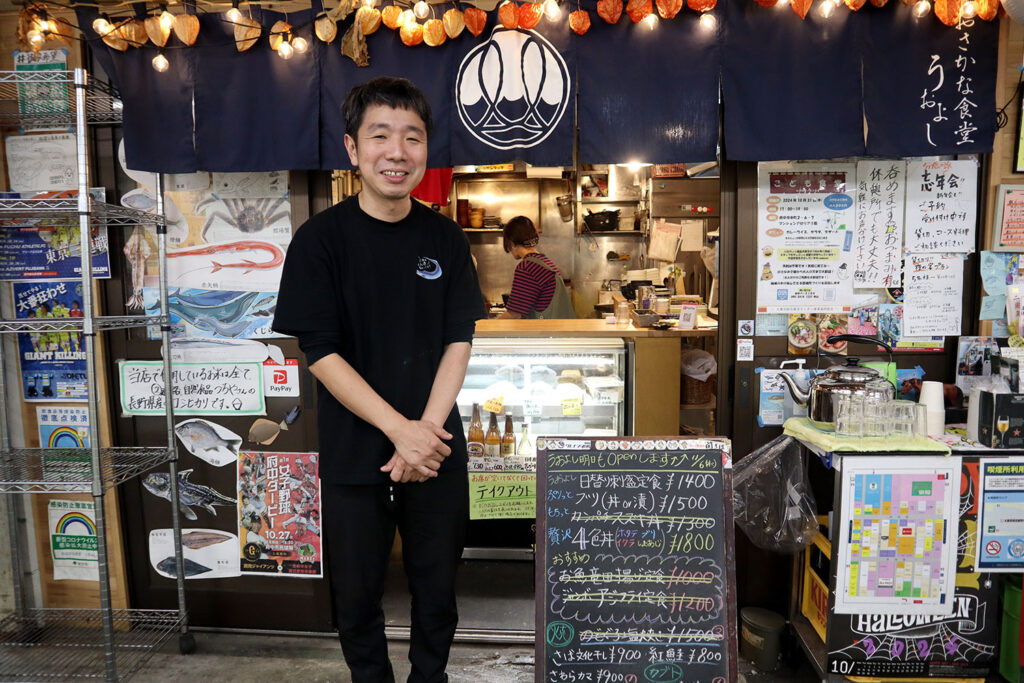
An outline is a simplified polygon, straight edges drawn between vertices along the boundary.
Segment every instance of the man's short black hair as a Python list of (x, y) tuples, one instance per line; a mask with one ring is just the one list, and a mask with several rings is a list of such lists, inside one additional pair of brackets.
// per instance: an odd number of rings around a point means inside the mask
[(355, 140), (366, 110), (372, 105), (381, 105), (396, 109), (408, 109), (418, 114), (425, 126), (428, 139), (432, 133), (433, 123), (430, 104), (421, 91), (410, 81), (404, 78), (386, 77), (377, 77), (353, 88), (348, 94), (342, 106), (342, 112), (346, 127), (346, 133)]

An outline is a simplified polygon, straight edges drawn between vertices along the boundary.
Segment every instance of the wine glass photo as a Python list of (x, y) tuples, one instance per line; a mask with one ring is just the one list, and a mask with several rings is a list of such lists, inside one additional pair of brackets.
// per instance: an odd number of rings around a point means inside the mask
[[(999, 444), (1003, 444), (1003, 442), (1005, 435), (1009, 428), (1009, 416), (997, 416), (996, 427), (999, 434)], [(996, 447), (996, 440), (994, 436), (993, 441), (993, 447)]]

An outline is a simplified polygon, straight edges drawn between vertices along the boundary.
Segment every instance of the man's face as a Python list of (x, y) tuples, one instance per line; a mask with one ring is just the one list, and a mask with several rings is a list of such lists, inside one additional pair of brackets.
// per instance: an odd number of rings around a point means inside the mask
[(393, 201), (406, 199), (422, 178), (426, 167), (427, 149), (427, 137), (424, 122), (412, 109), (396, 108), (379, 105), (373, 105), (367, 109), (355, 139), (346, 133), (345, 142), (351, 162), (359, 168), (362, 178), (363, 190), (371, 201), (387, 203)]

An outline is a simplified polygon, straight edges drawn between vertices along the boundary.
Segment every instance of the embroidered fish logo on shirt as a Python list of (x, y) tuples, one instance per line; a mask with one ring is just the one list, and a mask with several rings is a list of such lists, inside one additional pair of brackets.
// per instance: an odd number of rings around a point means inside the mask
[(439, 278), (442, 274), (442, 269), (440, 265), (436, 260), (426, 257), (419, 257), (417, 263), (417, 275), (428, 280), (434, 280)]

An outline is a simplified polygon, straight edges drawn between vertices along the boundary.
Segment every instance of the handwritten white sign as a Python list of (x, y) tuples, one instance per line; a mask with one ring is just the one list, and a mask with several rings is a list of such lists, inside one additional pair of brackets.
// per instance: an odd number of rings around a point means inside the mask
[(27, 193), (57, 190), (70, 190), (78, 188), (78, 178), (75, 136), (67, 133), (36, 135), (14, 135), (5, 137), (6, 155), (11, 191)]
[(907, 168), (907, 192), (905, 248), (907, 253), (970, 253), (974, 251), (977, 204), (977, 165), (973, 160), (961, 161), (945, 161), (909, 162)]
[(935, 336), (959, 336), (961, 332), (963, 272), (963, 259), (958, 255), (929, 255), (913, 254), (906, 257), (905, 269), (904, 320), (903, 334), (908, 337)]
[(905, 162), (898, 160), (872, 160), (858, 162), (856, 207), (857, 225), (855, 232), (854, 263), (854, 288), (899, 287), (901, 283), (903, 230), (906, 167)]
[[(172, 363), (172, 388), (175, 413), (181, 415), (208, 415), (212, 414), (265, 415), (262, 364), (253, 362)], [(162, 361), (138, 361), (120, 360), (119, 365), (122, 410), (124, 415), (163, 415), (165, 411)]]

